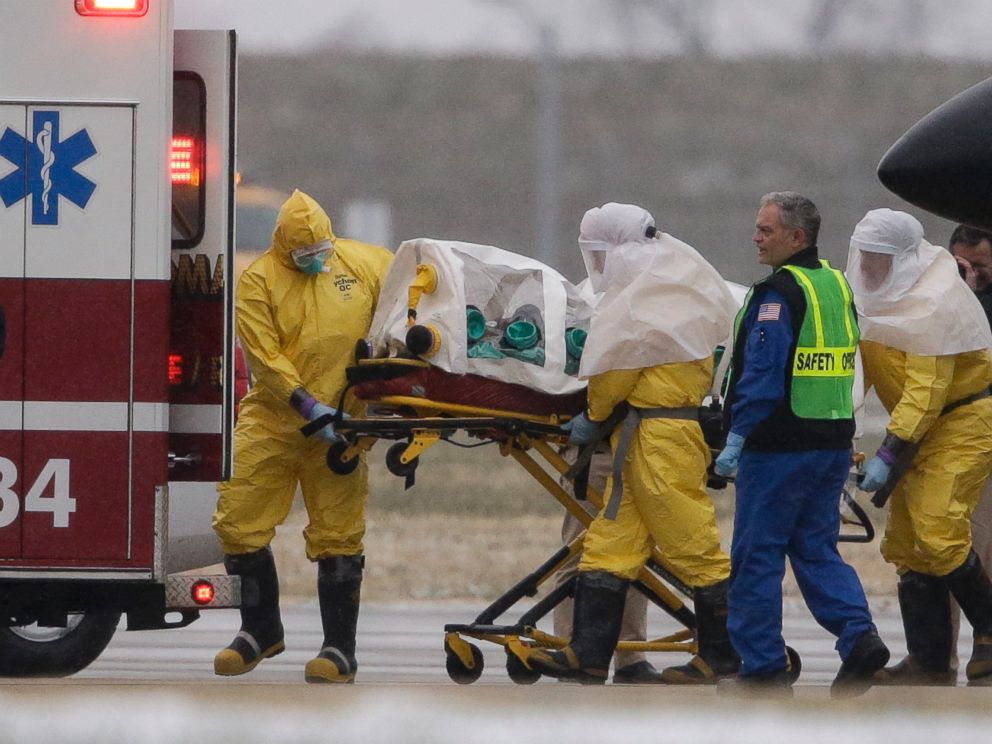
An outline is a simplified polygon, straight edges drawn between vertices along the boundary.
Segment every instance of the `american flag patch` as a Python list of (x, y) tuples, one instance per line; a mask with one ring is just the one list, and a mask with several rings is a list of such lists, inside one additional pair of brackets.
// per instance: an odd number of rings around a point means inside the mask
[(781, 303), (766, 303), (759, 306), (759, 310), (757, 316), (757, 321), (774, 321), (779, 320), (781, 308)]

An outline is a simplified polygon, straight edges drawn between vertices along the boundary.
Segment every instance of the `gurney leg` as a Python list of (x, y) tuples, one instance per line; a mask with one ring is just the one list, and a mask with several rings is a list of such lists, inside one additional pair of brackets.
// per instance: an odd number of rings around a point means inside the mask
[(540, 585), (562, 565), (574, 552), (571, 546), (563, 546), (534, 571), (519, 582), (490, 605), (475, 619), (475, 624), (484, 625), (493, 624), (496, 619), (525, 596), (535, 596)]

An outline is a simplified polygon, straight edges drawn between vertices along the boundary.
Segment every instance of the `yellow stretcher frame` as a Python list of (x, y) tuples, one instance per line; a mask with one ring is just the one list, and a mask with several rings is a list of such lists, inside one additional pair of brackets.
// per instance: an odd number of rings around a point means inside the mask
[[(552, 446), (568, 442), (561, 430), (562, 417), (536, 415), (437, 401), (411, 396), (388, 395), (369, 402), (376, 415), (345, 420), (327, 415), (307, 424), (302, 430), (307, 436), (332, 422), (347, 441), (332, 446), (326, 455), (329, 468), (342, 474), (356, 469), (361, 452), (369, 450), (380, 439), (399, 440), (387, 450), (386, 467), (396, 475), (405, 476), (409, 487), (422, 453), (460, 430), (499, 442), (500, 453), (515, 460), (587, 529), (593, 519), (553, 476), (564, 476), (571, 467)], [(454, 682), (468, 685), (481, 677), (485, 661), (480, 649), (465, 638), (491, 642), (505, 648), (507, 674), (517, 684), (532, 684), (542, 676), (527, 661), (536, 648), (562, 648), (569, 640), (539, 630), (535, 624), (573, 591), (571, 583), (556, 587), (511, 625), (496, 625), (497, 618), (526, 596), (532, 598), (569, 558), (580, 552), (585, 530), (483, 610), (471, 624), (446, 624), (444, 640), (447, 673)], [(644, 641), (619, 641), (617, 650), (696, 653), (695, 616), (674, 591), (690, 597), (693, 591), (677, 577), (656, 545), (634, 583), (637, 588), (684, 627), (680, 631)], [(848, 511), (841, 513), (842, 523), (863, 528), (864, 535), (841, 534), (841, 542), (871, 542), (875, 531), (868, 516), (853, 498), (861, 466), (858, 457), (842, 496)], [(349, 381), (361, 382), (361, 372), (376, 368), (402, 374), (402, 369), (431, 366), (420, 359), (361, 359), (357, 368), (349, 369)], [(587, 487), (587, 497), (598, 510), (603, 506), (602, 494)], [(787, 646), (795, 675), (802, 666), (798, 653)], [(347, 388), (342, 395), (342, 410)]]
[[(460, 429), (498, 441), (501, 455), (511, 457), (553, 496), (564, 509), (587, 528), (593, 519), (552, 475), (563, 476), (570, 466), (552, 446), (568, 441), (558, 428), (565, 418), (533, 415), (391, 394), (368, 402), (377, 413), (388, 410), (391, 414), (337, 421), (334, 428), (348, 440), (329, 449), (328, 466), (336, 472), (347, 472), (357, 466), (360, 453), (368, 450), (381, 438), (401, 440), (391, 446), (386, 458), (387, 468), (396, 475), (407, 476), (409, 485), (421, 454)], [(569, 584), (556, 588), (522, 615), (516, 624), (498, 625), (495, 620), (525, 596), (533, 597), (581, 547), (585, 530), (521, 581), (490, 604), (471, 624), (446, 624), (444, 639), (446, 668), (452, 681), (467, 685), (480, 678), (485, 663), (481, 650), (465, 638), (494, 643), (505, 648), (507, 674), (517, 684), (533, 684), (541, 675), (530, 667), (528, 658), (535, 648), (561, 648), (569, 640), (540, 630), (535, 624), (573, 591)], [(635, 586), (685, 628), (655, 639), (619, 642), (617, 650), (696, 653), (694, 614), (676, 594), (676, 590), (688, 596), (691, 592), (675, 575), (656, 546), (647, 564), (639, 572)], [(602, 494), (589, 487), (586, 497), (599, 509), (603, 504)], [(329, 422), (318, 420), (304, 428), (304, 434)], [(534, 455), (550, 467), (550, 472)]]

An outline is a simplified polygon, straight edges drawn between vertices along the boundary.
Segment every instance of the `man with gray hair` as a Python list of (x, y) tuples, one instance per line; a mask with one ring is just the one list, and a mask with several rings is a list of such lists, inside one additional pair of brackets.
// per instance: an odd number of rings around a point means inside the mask
[(799, 674), (788, 657), (782, 633), (782, 582), (788, 557), (807, 606), (820, 625), (835, 635), (842, 664), (830, 691), (836, 696), (851, 696), (867, 690), (873, 674), (886, 664), (890, 653), (876, 632), (860, 580), (838, 553), (839, 499), (849, 471), (854, 430), (852, 389), (859, 332), (851, 291), (842, 273), (819, 258), (816, 243), (821, 216), (810, 199), (793, 192), (773, 192), (762, 197), (753, 235), (759, 262), (774, 269), (771, 275), (753, 286), (736, 320), (732, 369), (726, 396), (727, 444), (713, 465), (717, 475), (730, 476), (737, 470), (735, 520), (731, 554), (728, 627), (732, 643), (743, 660), (738, 679), (727, 681), (740, 691), (771, 691), (791, 695), (791, 685)]

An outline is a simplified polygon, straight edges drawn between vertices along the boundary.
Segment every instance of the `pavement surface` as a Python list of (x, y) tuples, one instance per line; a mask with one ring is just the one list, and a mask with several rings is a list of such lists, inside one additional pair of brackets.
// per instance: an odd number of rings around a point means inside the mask
[[(199, 683), (283, 685), (304, 684), (302, 671), (307, 661), (314, 656), (322, 641), (318, 608), (315, 599), (283, 603), (283, 619), (286, 632), (286, 652), (263, 662), (252, 673), (236, 678), (217, 678), (212, 671), (213, 655), (230, 641), (238, 627), (238, 612), (227, 610), (206, 611), (191, 626), (178, 630), (126, 632), (123, 624), (98, 661), (66, 682), (71, 683), (155, 682), (171, 684)], [(442, 632), (447, 623), (470, 623), (485, 605), (458, 603), (363, 604), (358, 631), (359, 686), (381, 684), (453, 685), (446, 674)], [(784, 616), (786, 642), (801, 654), (803, 666), (799, 687), (827, 687), (840, 667), (832, 636), (817, 625), (800, 601), (787, 598)], [(905, 648), (897, 604), (888, 597), (871, 602), (875, 621), (895, 660), (903, 657)], [(491, 642), (476, 641), (485, 657), (485, 668), (476, 686), (515, 686), (506, 674), (504, 650)], [(678, 629), (674, 622), (656, 607), (649, 608), (649, 635), (660, 636)], [(658, 653), (649, 655), (655, 666), (684, 663), (688, 656), (681, 653)], [(964, 662), (970, 657), (971, 633), (965, 621), (959, 641), (959, 652)], [(540, 680), (538, 686), (560, 685), (552, 680)], [(513, 611), (503, 617), (510, 622), (519, 614)], [(539, 626), (551, 632), (549, 618)]]
[[(170, 631), (118, 632), (105, 653), (85, 671), (65, 680), (5, 680), (0, 683), (0, 742), (69, 742), (84, 744), (207, 742), (213, 744), (352, 742), (363, 744), (540, 744), (583, 742), (629, 744), (675, 737), (693, 744), (864, 743), (932, 744), (945, 741), (986, 741), (992, 688), (889, 688), (875, 688), (859, 699), (838, 701), (829, 698), (829, 684), (839, 664), (830, 635), (818, 627), (800, 603), (788, 601), (785, 614), (786, 640), (802, 654), (804, 669), (792, 700), (736, 699), (721, 695), (711, 687), (620, 686), (586, 687), (543, 679), (531, 686), (513, 684), (505, 672), (503, 649), (491, 643), (479, 642), (487, 665), (476, 684), (458, 685), (449, 680), (444, 668), (443, 625), (470, 622), (482, 608), (481, 603), (363, 605), (358, 638), (359, 678), (355, 685), (307, 685), (302, 668), (321, 644), (317, 602), (305, 601), (284, 604), (287, 650), (241, 678), (214, 677), (211, 659), (238, 628), (236, 611), (210, 611), (188, 628)], [(877, 625), (898, 660), (903, 654), (902, 628), (894, 601), (883, 599), (873, 603)], [(649, 614), (649, 633), (659, 636), (674, 629), (674, 623), (654, 607)], [(652, 654), (656, 666), (685, 661), (686, 654)], [(960, 640), (961, 659), (968, 660), (971, 632), (965, 629)]]

